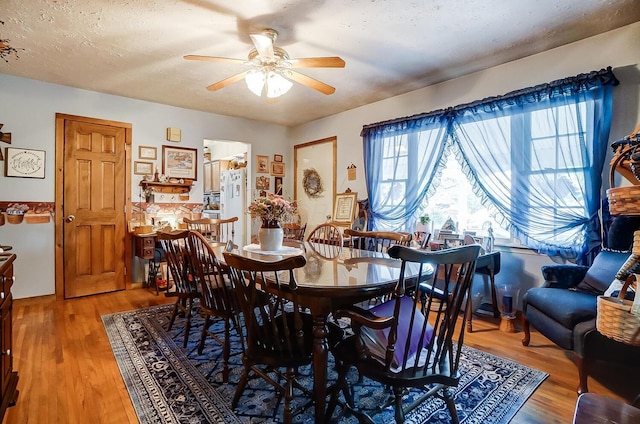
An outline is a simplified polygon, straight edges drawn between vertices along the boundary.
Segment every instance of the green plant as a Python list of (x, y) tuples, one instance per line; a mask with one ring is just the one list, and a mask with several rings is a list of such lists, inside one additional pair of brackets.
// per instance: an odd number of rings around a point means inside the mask
[(426, 225), (429, 221), (430, 223), (430, 219), (429, 215), (424, 215), (420, 217), (419, 220), (422, 225)]

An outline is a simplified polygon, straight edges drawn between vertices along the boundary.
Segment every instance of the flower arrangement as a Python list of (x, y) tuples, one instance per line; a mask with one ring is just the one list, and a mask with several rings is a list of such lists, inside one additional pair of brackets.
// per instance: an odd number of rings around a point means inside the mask
[(252, 218), (260, 218), (264, 221), (275, 221), (279, 222), (288, 220), (297, 212), (297, 208), (294, 202), (285, 199), (283, 196), (269, 193), (265, 196), (257, 197), (249, 206), (248, 211)]

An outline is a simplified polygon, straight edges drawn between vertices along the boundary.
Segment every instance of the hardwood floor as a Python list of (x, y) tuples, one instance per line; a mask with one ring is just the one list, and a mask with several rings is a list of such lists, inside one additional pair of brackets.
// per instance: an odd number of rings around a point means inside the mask
[[(20, 374), (18, 404), (8, 409), (3, 423), (83, 423), (138, 423), (137, 418), (113, 355), (100, 316), (107, 314), (172, 302), (144, 289), (139, 289), (56, 302), (54, 297), (23, 299), (14, 301), (14, 367)], [(512, 423), (571, 423), (576, 400), (577, 372), (575, 366), (565, 353), (538, 333), (532, 333), (531, 347), (521, 346), (522, 332), (508, 334), (498, 331), (498, 321), (485, 316), (473, 317), (474, 332), (466, 334), (466, 344), (549, 373), (548, 377), (516, 415)], [(614, 393), (610, 387), (624, 386), (624, 379), (639, 382), (640, 378), (630, 379), (628, 372), (618, 367), (600, 367), (598, 371), (598, 380), (591, 378), (589, 382), (591, 391), (624, 400), (622, 393)], [(640, 386), (637, 382), (635, 387), (625, 387), (629, 399), (633, 399), (635, 391), (640, 393)]]

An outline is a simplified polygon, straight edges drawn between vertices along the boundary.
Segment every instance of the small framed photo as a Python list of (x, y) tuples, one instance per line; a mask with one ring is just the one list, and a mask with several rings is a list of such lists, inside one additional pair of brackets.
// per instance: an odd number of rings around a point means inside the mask
[(335, 195), (334, 209), (332, 221), (337, 222), (352, 222), (354, 218), (357, 205), (357, 192), (346, 192), (344, 193), (339, 193)]
[(272, 162), (271, 165), (271, 175), (279, 177), (284, 177), (285, 175), (285, 164), (282, 162)]
[(283, 178), (281, 177), (275, 177), (274, 188), (276, 196), (277, 195), (282, 195), (283, 193)]
[(139, 146), (138, 151), (139, 160), (140, 159), (145, 159), (156, 160), (157, 158), (157, 149), (156, 147), (148, 146)]
[(197, 158), (198, 150), (190, 148), (181, 148), (163, 145), (163, 163), (163, 174), (168, 178), (180, 178), (193, 180), (197, 180)]
[(5, 167), (5, 175), (8, 177), (34, 178), (45, 179), (45, 158), (46, 152), (42, 150), (25, 149), (8, 147), (6, 148)]
[(153, 162), (135, 161), (134, 164), (134, 174), (139, 175), (149, 175), (153, 174)]
[(256, 189), (259, 190), (270, 190), (270, 177), (264, 176), (258, 176), (260, 177), (256, 177)]
[(274, 154), (274, 156), (273, 161), (276, 162), (282, 162), (283, 160), (283, 156), (279, 154)]
[(256, 155), (256, 172), (259, 173), (269, 173), (269, 157), (267, 156), (260, 155)]

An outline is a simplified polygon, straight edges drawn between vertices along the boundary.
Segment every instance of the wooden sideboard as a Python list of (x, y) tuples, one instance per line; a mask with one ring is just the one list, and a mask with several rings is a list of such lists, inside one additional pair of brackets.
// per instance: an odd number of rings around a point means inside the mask
[(0, 253), (0, 364), (0, 423), (2, 420), (7, 408), (14, 405), (17, 400), (18, 394), (17, 386), (18, 380), (18, 373), (13, 370), (12, 327), (12, 297), (11, 290), (14, 280), (13, 269), (13, 265), (16, 255), (7, 253)]

